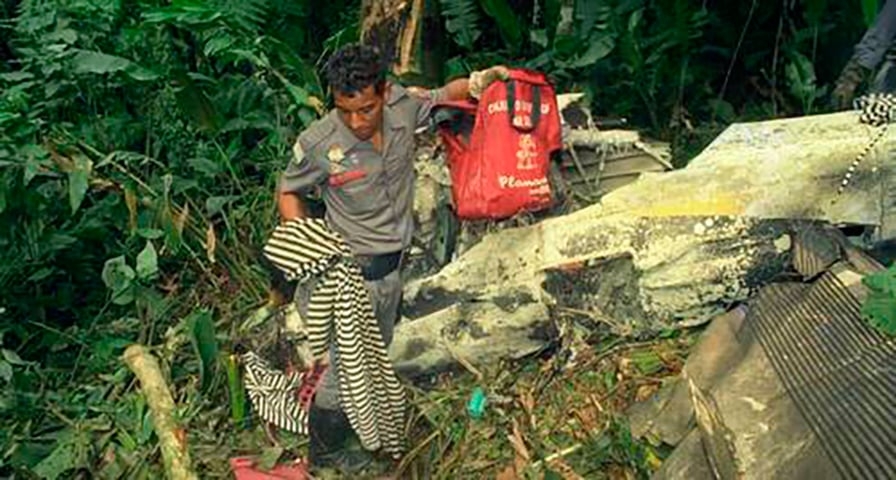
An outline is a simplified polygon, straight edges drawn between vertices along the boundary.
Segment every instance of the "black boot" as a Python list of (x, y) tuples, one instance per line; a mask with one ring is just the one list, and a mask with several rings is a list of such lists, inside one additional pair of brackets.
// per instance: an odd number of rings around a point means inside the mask
[(348, 440), (353, 436), (353, 431), (347, 418), (342, 410), (332, 410), (319, 408), (312, 403), (309, 413), (309, 460), (311, 471), (318, 474), (327, 469), (332, 469), (350, 478), (358, 474), (371, 464), (373, 460), (372, 456), (362, 448), (358, 449), (347, 449)]

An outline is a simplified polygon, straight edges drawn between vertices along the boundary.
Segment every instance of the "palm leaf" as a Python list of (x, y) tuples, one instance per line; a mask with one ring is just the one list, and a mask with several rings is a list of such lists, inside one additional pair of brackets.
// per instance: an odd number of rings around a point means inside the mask
[(255, 32), (262, 31), (265, 27), (267, 16), (273, 2), (266, 0), (217, 0), (218, 7), (231, 24), (236, 26), (246, 32)]
[(517, 52), (521, 46), (523, 36), (521, 26), (522, 23), (506, 0), (481, 0), (481, 4), (485, 12), (494, 19), (497, 25), (501, 36), (506, 46), (512, 51)]
[(476, 0), (440, 0), (440, 4), (445, 21), (445, 27), (452, 36), (455, 42), (464, 49), (472, 50), (475, 43), (481, 35), (480, 25), (481, 15), (479, 4)]

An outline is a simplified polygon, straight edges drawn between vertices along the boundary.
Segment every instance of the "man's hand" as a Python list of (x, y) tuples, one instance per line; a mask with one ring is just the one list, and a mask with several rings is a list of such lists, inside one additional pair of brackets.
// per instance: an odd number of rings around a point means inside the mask
[(506, 66), (501, 65), (491, 67), (487, 69), (474, 72), (469, 76), (469, 92), (471, 96), (478, 99), (484, 90), (495, 81), (499, 80), (506, 81), (509, 77), (510, 71)]

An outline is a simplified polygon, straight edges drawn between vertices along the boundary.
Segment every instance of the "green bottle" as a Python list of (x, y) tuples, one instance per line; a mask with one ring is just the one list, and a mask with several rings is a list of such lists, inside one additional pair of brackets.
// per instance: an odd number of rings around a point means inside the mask
[(480, 419), (484, 413), (487, 398), (482, 388), (477, 386), (474, 390), (467, 405), (468, 414), (475, 419)]

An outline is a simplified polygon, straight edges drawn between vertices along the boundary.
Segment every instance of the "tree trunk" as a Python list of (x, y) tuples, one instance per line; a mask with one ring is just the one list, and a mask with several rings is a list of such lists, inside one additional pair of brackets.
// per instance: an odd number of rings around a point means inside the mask
[(128, 347), (123, 354), (122, 359), (140, 381), (141, 389), (152, 414), (154, 430), (158, 438), (168, 479), (177, 480), (194, 480), (198, 478), (192, 469), (190, 455), (184, 437), (184, 431), (175, 419), (175, 402), (161, 372), (158, 362), (145, 346), (136, 344)]
[(423, 34), (432, 29), (435, 20), (426, 14), (432, 13), (431, 0), (362, 0), (360, 42), (379, 48), (383, 54), (385, 62), (396, 76), (417, 75), (427, 77), (438, 76), (440, 72), (434, 72), (424, 66), (426, 55), (430, 50), (427, 45), (429, 37)]

